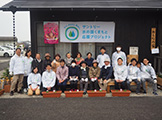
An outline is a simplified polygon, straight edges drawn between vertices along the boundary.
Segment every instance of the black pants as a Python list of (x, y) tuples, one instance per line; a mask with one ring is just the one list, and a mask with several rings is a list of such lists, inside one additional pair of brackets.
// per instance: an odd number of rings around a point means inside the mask
[(70, 81), (70, 89), (73, 90), (77, 89), (77, 85), (78, 81)]
[[(116, 82), (116, 79), (115, 82), (115, 89), (125, 89), (125, 81), (121, 82)], [(120, 88), (119, 86), (120, 84)]]
[(94, 89), (98, 90), (98, 81), (97, 80), (93, 82), (91, 80), (90, 83), (90, 90), (94, 90)]
[[(42, 92), (47, 91), (47, 88), (43, 87), (42, 90)], [(52, 88), (48, 91), (53, 91), (54, 89), (54, 87), (50, 87)]]
[(28, 88), (27, 80), (28, 76), (24, 76), (23, 81), (23, 88), (22, 86), (23, 89)]

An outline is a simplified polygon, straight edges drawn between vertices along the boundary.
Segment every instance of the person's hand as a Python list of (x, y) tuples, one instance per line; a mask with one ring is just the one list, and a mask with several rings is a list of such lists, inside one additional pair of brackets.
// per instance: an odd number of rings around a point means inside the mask
[(69, 78), (72, 79), (71, 75)]
[(116, 82), (120, 82), (120, 80), (116, 80)]
[(119, 80), (119, 82), (123, 82), (123, 80)]
[(139, 77), (138, 79), (139, 83), (141, 80)]
[(8, 73), (12, 76), (13, 74), (13, 72)]
[(62, 80), (63, 83), (65, 80)]
[(104, 82), (105, 83), (108, 81), (105, 79)]
[(78, 76), (76, 76), (76, 79), (78, 79)]
[(47, 87), (48, 90), (51, 90), (51, 87)]
[(129, 79), (129, 82), (132, 82), (132, 79)]
[(31, 85), (30, 84), (30, 88), (33, 92), (33, 89)]
[(59, 80), (59, 83), (63, 82), (61, 81), (63, 80)]
[(36, 91), (36, 88), (33, 88), (35, 89), (31, 89), (34, 91)]
[(100, 79), (98, 79), (98, 82), (100, 82)]

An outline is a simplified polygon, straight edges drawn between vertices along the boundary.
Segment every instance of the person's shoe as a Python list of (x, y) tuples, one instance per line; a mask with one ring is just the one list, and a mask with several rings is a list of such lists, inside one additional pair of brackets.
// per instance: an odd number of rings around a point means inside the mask
[(140, 93), (135, 93), (138, 95), (140, 95)]
[(10, 93), (10, 96), (13, 96), (14, 94), (14, 92), (12, 90)]
[(25, 87), (23, 91), (25, 93), (27, 93), (27, 89)]
[(20, 94), (23, 94), (23, 91), (21, 90), (17, 92)]
[(86, 95), (86, 91), (85, 92), (84, 90), (83, 95)]
[(154, 95), (159, 95), (155, 92), (153, 92)]
[(145, 92), (147, 91), (142, 92), (144, 93), (144, 95), (148, 94)]

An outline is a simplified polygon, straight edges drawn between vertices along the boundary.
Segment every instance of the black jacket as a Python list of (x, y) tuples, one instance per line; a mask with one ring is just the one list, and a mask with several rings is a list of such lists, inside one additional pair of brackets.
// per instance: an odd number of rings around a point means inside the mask
[(43, 62), (43, 71), (45, 71), (48, 64), (51, 64), (52, 61), (49, 59), (50, 60), (45, 59)]
[(37, 59), (34, 59), (32, 62), (32, 69), (36, 67), (38, 68), (38, 73), (42, 74), (43, 72), (43, 60), (40, 61), (42, 62), (38, 62)]

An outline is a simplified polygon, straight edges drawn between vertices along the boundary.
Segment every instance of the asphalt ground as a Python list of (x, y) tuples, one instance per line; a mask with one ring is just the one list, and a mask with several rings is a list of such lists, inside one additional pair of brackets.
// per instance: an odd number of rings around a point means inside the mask
[(0, 99), (0, 120), (161, 120), (162, 118), (162, 98), (161, 96), (157, 96), (155, 97), (118, 97), (90, 98), (22, 98), (4, 99)]

